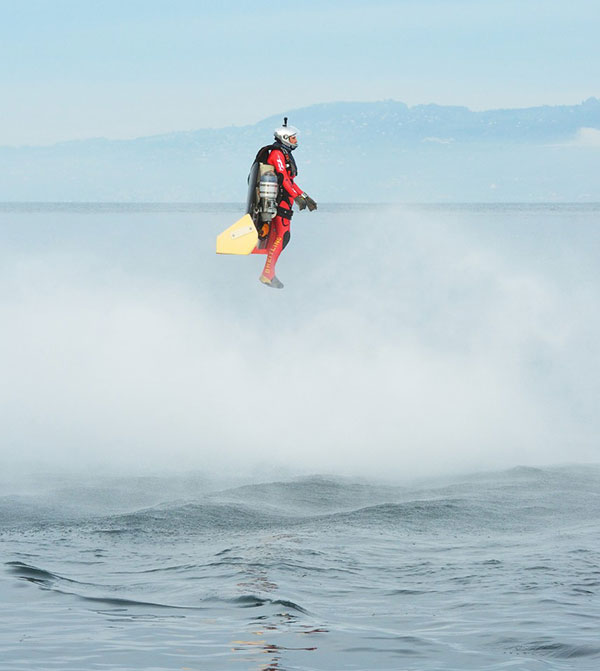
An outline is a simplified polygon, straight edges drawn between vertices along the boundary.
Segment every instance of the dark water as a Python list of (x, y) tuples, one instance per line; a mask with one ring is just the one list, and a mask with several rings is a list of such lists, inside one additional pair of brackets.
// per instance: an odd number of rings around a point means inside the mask
[(600, 467), (558, 467), (542, 469), (524, 468), (400, 487), (347, 479), (311, 477), (221, 489), (200, 477), (99, 478), (28, 481), (32, 494), (8, 494), (0, 499), (2, 570), (0, 576), (2, 669), (275, 669), (279, 670), (340, 669), (596, 669), (600, 663)]

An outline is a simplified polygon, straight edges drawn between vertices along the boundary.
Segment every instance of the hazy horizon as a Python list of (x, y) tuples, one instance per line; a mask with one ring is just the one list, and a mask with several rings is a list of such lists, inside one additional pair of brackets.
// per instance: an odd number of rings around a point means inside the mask
[[(306, 107), (298, 108), (282, 107), (266, 116), (242, 123), (234, 123), (223, 125), (200, 126), (181, 128), (172, 128), (160, 132), (144, 135), (134, 132), (129, 135), (112, 136), (106, 135), (85, 136), (74, 138), (60, 138), (36, 144), (0, 144), (1, 149), (39, 148), (50, 147), (57, 145), (90, 141), (96, 141), (123, 142), (146, 139), (166, 138), (172, 135), (208, 131), (221, 131), (229, 129), (241, 129), (252, 128), (270, 120), (274, 124), (278, 124), (285, 114), (293, 117), (295, 113), (302, 112)], [(472, 112), (499, 112), (544, 109), (550, 107), (570, 107), (583, 104), (591, 100), (600, 100), (597, 96), (591, 93), (580, 100), (566, 100), (557, 104), (551, 104), (545, 101), (541, 101), (536, 105), (484, 107), (478, 108), (463, 104), (448, 105), (432, 100), (409, 104), (402, 100), (389, 98), (383, 99), (361, 100), (346, 100), (316, 101), (307, 108), (317, 108), (341, 105), (365, 105), (381, 103), (393, 103), (405, 106), (409, 109), (433, 107), (466, 109)]]
[[(298, 183), (320, 202), (594, 202), (600, 199), (598, 175), (600, 156), (600, 100), (591, 97), (579, 105), (476, 113), (464, 107), (412, 107), (393, 101), (377, 103), (340, 103), (308, 106), (296, 111), (291, 119), (301, 130), (297, 159), (299, 168)], [(0, 201), (169, 202), (233, 202), (245, 199), (247, 173), (258, 148), (272, 141), (274, 127), (282, 120), (273, 116), (253, 126), (183, 132), (116, 141), (93, 139), (60, 143), (47, 147), (0, 148)], [(334, 165), (339, 167), (339, 178), (331, 178)]]

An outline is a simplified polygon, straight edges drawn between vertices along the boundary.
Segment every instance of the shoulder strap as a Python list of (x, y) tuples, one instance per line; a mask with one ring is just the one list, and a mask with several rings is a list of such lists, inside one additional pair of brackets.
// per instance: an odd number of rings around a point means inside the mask
[(254, 160), (255, 164), (257, 162), (262, 163), (266, 163), (267, 159), (268, 159), (269, 155), (273, 149), (279, 149), (279, 145), (275, 144), (270, 144), (272, 145), (267, 145), (261, 148), (258, 152)]

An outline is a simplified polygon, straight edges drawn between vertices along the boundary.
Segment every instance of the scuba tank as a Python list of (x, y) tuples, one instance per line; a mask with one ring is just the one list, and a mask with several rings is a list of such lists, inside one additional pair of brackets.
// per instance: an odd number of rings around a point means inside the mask
[(274, 169), (271, 165), (256, 160), (252, 166), (248, 180), (249, 185), (246, 212), (250, 215), (259, 234), (259, 240), (264, 241), (268, 235), (272, 218), (276, 215), (280, 188), (279, 181)]
[(258, 186), (260, 218), (265, 223), (270, 222), (275, 215), (277, 210), (277, 200), (279, 189), (279, 183), (274, 171), (265, 171), (260, 177)]

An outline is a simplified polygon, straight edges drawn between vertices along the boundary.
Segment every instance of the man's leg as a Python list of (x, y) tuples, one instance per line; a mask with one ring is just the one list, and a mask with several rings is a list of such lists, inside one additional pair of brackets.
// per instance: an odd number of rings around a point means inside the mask
[(279, 216), (273, 218), (267, 246), (267, 257), (261, 278), (267, 280), (266, 284), (274, 279), (275, 275), (275, 268), (278, 258), (290, 239), (290, 219)]

